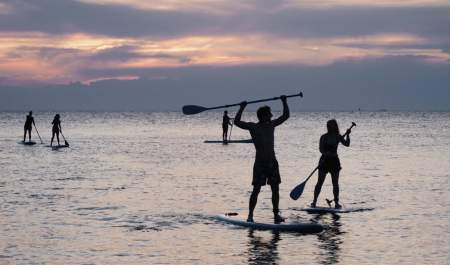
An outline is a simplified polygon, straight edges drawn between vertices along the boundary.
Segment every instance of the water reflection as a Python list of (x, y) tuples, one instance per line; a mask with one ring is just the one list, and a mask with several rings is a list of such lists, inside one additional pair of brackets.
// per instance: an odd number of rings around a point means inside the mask
[(336, 214), (318, 214), (313, 220), (324, 225), (326, 227), (324, 231), (318, 234), (319, 246), (320, 249), (325, 250), (319, 261), (320, 264), (328, 265), (333, 264), (338, 264), (340, 256), (341, 250), (341, 245), (343, 242), (343, 238), (341, 235), (345, 233), (341, 231), (341, 227), (340, 216)]
[(271, 232), (271, 236), (270, 240), (261, 236), (255, 235), (255, 230), (249, 230), (248, 236), (249, 240), (248, 245), (248, 264), (279, 264), (278, 242), (281, 240), (279, 232), (273, 231)]

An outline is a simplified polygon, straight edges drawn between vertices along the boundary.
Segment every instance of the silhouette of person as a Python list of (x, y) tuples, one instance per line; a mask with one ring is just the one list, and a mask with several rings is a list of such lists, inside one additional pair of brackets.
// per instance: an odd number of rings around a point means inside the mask
[(59, 134), (61, 130), (61, 126), (60, 115), (58, 114), (56, 114), (52, 122), (52, 136), (50, 146), (52, 146), (53, 141), (56, 134), (58, 145), (58, 146), (60, 145)]
[(222, 126), (223, 130), (223, 142), (227, 142), (228, 138), (228, 126), (231, 125), (232, 127), (231, 119), (228, 115), (228, 112), (226, 111), (224, 111), (223, 118)]
[(335, 206), (338, 209), (342, 207), (339, 203), (339, 173), (341, 169), (340, 161), (337, 152), (338, 146), (340, 142), (346, 147), (350, 146), (350, 137), (351, 129), (348, 129), (345, 135), (343, 136), (340, 134), (338, 125), (335, 119), (327, 121), (327, 133), (323, 134), (320, 138), (319, 149), (322, 155), (319, 161), (319, 165), (318, 180), (314, 192), (314, 198), (311, 207), (316, 207), (317, 200), (319, 195), (327, 173), (330, 173), (331, 175), (333, 187), (333, 191)]
[(257, 111), (258, 123), (246, 122), (241, 121), (242, 114), (247, 104), (246, 100), (240, 104), (240, 108), (235, 117), (234, 124), (240, 128), (245, 130), (249, 130), (256, 150), (255, 160), (253, 170), (253, 177), (252, 181), (253, 189), (249, 202), (248, 222), (253, 222), (253, 213), (257, 203), (257, 198), (262, 186), (268, 184), (271, 186), (272, 194), (272, 199), (274, 218), (274, 223), (279, 223), (284, 221), (284, 218), (280, 216), (279, 209), (279, 185), (281, 181), (278, 164), (275, 154), (274, 147), (274, 131), (276, 126), (278, 126), (288, 119), (290, 115), (286, 96), (282, 95), (280, 98), (283, 104), (283, 114), (276, 119), (272, 120), (272, 114), (269, 106), (260, 107)]
[(24, 126), (24, 135), (23, 142), (25, 142), (27, 133), (28, 131), (29, 141), (31, 141), (31, 137), (32, 125), (35, 125), (34, 119), (32, 115), (32, 111), (29, 111), (29, 113), (26, 117), (26, 120)]

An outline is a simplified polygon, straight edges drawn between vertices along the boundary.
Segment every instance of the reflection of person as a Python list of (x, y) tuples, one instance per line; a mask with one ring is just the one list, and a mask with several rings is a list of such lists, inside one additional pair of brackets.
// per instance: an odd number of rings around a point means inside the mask
[(27, 133), (28, 131), (29, 141), (31, 141), (31, 137), (32, 125), (35, 125), (33, 116), (32, 115), (32, 110), (31, 112), (30, 110), (29, 115), (26, 116), (26, 120), (24, 126), (24, 136), (23, 141), (25, 142)]
[(340, 259), (341, 247), (343, 243), (344, 236), (342, 235), (346, 232), (341, 231), (342, 225), (340, 221), (340, 216), (336, 214), (326, 215), (319, 214), (313, 218), (313, 221), (323, 224), (326, 228), (322, 233), (318, 233), (317, 236), (319, 243), (319, 248), (326, 251), (319, 256), (322, 260), (318, 264), (339, 264)]
[(242, 114), (247, 104), (245, 101), (241, 103), (240, 108), (235, 117), (234, 124), (242, 129), (249, 130), (256, 150), (256, 155), (253, 170), (253, 181), (252, 179), (253, 190), (250, 197), (249, 206), (248, 222), (253, 222), (253, 213), (261, 187), (267, 184), (271, 185), (272, 195), (272, 199), (274, 218), (274, 222), (279, 223), (285, 220), (279, 215), (279, 185), (281, 182), (277, 160), (275, 156), (274, 145), (274, 133), (275, 127), (281, 124), (289, 118), (289, 108), (288, 108), (286, 96), (281, 96), (280, 98), (283, 104), (283, 114), (279, 117), (271, 121), (272, 115), (270, 107), (264, 106), (258, 109), (257, 116), (259, 121), (258, 123), (246, 122), (241, 121)]
[(223, 140), (225, 143), (228, 139), (228, 126), (231, 125), (232, 127), (231, 119), (228, 115), (228, 112), (226, 111), (224, 111), (222, 126), (223, 130)]
[(279, 231), (273, 231), (270, 240), (266, 239), (261, 236), (255, 235), (255, 230), (249, 230), (248, 235), (249, 240), (248, 247), (249, 247), (248, 254), (248, 264), (273, 264), (271, 265), (279, 264), (280, 260), (278, 250), (278, 243), (281, 239)]
[(52, 136), (50, 146), (52, 146), (53, 141), (56, 134), (58, 145), (58, 146), (60, 145), (59, 134), (61, 131), (61, 126), (60, 115), (58, 114), (56, 114), (52, 122)]
[(350, 144), (350, 139), (349, 135), (351, 131), (349, 128), (344, 136), (340, 134), (338, 125), (336, 120), (332, 119), (327, 122), (327, 133), (322, 135), (320, 139), (320, 144), (319, 148), (322, 155), (319, 162), (319, 167), (318, 180), (314, 192), (314, 198), (311, 207), (316, 207), (317, 200), (319, 195), (327, 173), (330, 173), (332, 179), (335, 208), (339, 209), (341, 206), (339, 203), (339, 173), (341, 169), (340, 161), (337, 153), (337, 149), (340, 142), (344, 145), (348, 147)]

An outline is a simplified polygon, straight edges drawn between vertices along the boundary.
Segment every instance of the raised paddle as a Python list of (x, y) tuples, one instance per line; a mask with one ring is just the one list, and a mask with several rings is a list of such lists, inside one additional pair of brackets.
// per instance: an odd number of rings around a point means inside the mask
[[(183, 106), (182, 110), (185, 115), (191, 115), (200, 113), (207, 110), (210, 110), (222, 108), (226, 108), (234, 106), (239, 106), (240, 104), (241, 103), (237, 103), (235, 104), (225, 105), (214, 107), (206, 107), (194, 105), (187, 105)], [(265, 99), (250, 101), (246, 104), (250, 104), (262, 102), (271, 101), (280, 99), (280, 97), (272, 97), (274, 98), (269, 98)], [(298, 94), (288, 95), (287, 94), (286, 98), (300, 96), (298, 97), (303, 97), (303, 93), (299, 92)]]
[(36, 131), (38, 135), (41, 142), (42, 145), (43, 143), (42, 138), (41, 137), (37, 129), (37, 128), (34, 123), (33, 123)]
[[(319, 167), (319, 164), (311, 173), (306, 179), (306, 180), (301, 183), (294, 188), (290, 193), (290, 197), (294, 200), (297, 200), (302, 194), (307, 181), (308, 181), (315, 172)], [(351, 126), (343, 136), (344, 137), (348, 134), (349, 130), (351, 130), (356, 125), (353, 121)]]

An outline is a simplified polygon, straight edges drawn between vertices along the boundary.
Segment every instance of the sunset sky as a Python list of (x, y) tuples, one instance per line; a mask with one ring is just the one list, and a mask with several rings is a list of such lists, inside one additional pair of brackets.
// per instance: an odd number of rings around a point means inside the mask
[[(227, 71), (265, 68), (278, 70), (287, 69), (303, 69), (307, 71), (328, 71), (338, 64), (359, 64), (363, 68), (366, 63), (382, 62), (388, 68), (401, 62), (408, 66), (410, 61), (417, 65), (413, 70), (406, 70), (405, 75), (425, 75), (425, 79), (436, 80), (436, 88), (445, 96), (450, 87), (449, 79), (444, 74), (450, 75), (450, 0), (399, 0), (395, 1), (337, 0), (324, 1), (268, 0), (235, 1), (221, 0), (128, 0), (1, 0), (0, 5), (0, 88), (22, 87), (63, 86), (79, 82), (85, 86), (106, 80), (127, 81), (147, 80), (180, 78), (179, 71), (198, 71), (216, 69)], [(426, 77), (424, 70), (432, 74), (444, 73), (441, 75)], [(391, 85), (388, 79), (384, 85)], [(283, 76), (285, 82), (289, 76)]]

